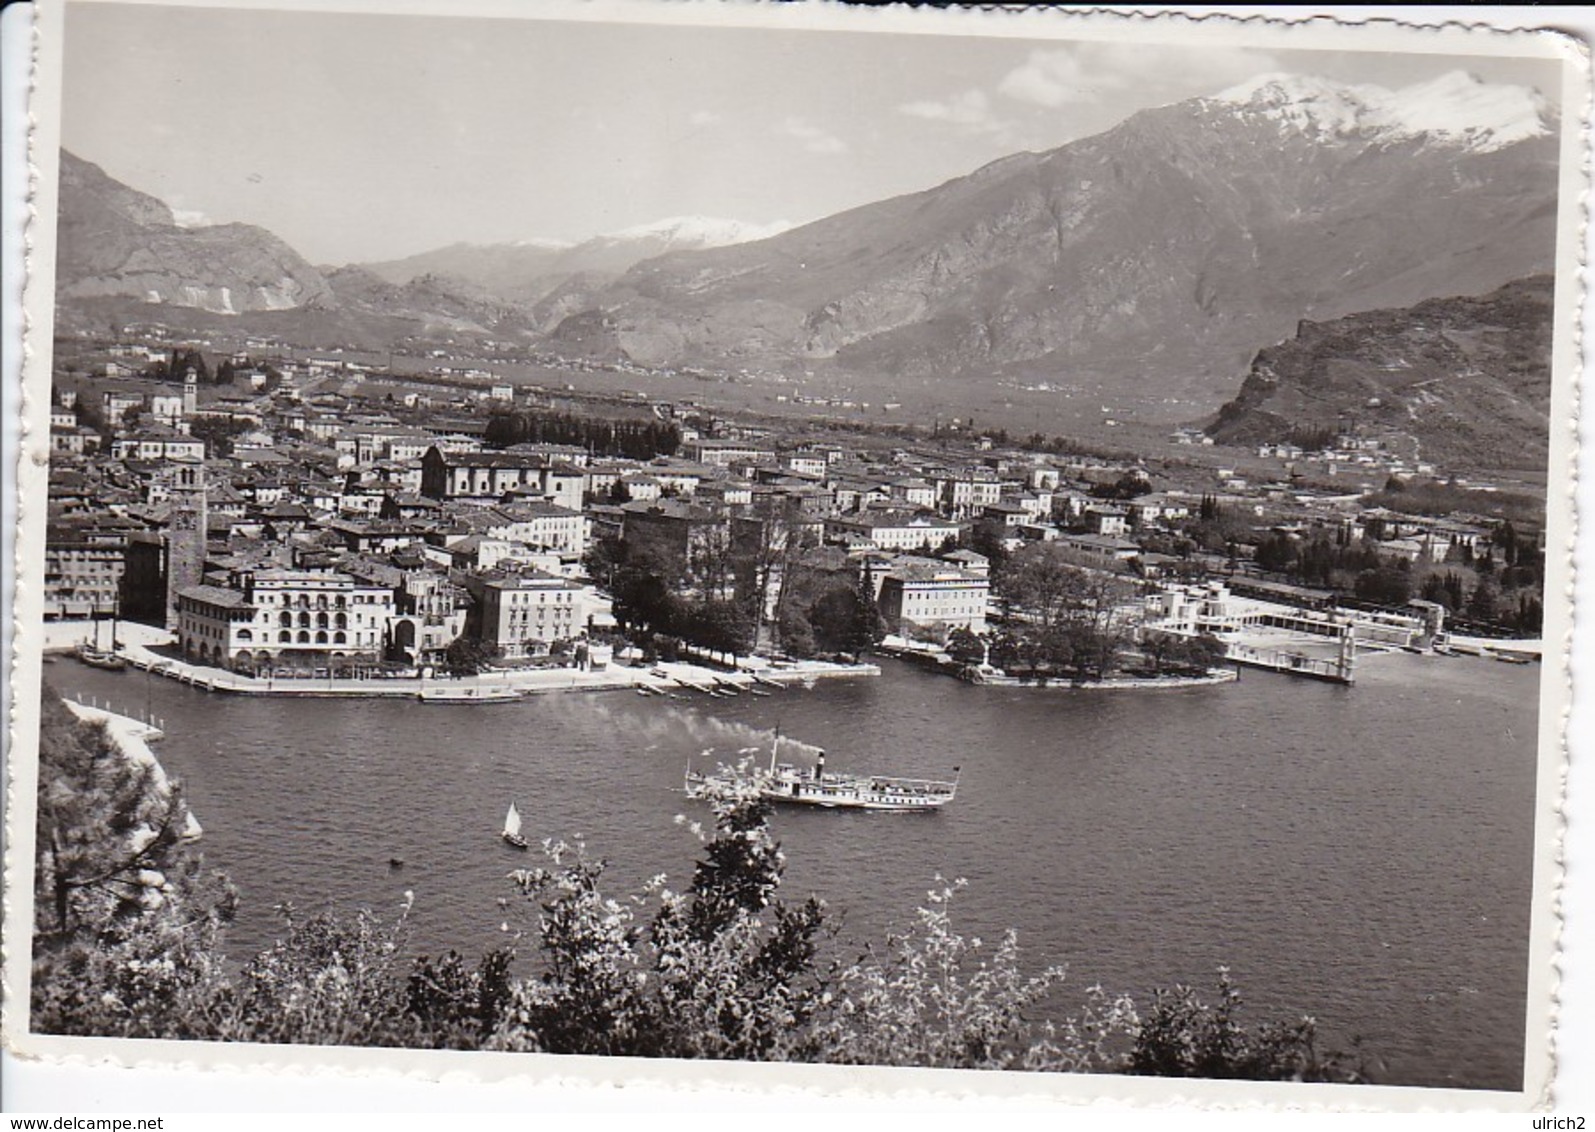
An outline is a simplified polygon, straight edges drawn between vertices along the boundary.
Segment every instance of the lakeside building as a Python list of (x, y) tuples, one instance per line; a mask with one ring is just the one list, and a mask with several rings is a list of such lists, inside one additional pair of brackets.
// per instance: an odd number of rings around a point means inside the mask
[(463, 583), (477, 601), (467, 625), (476, 638), (508, 660), (546, 655), (555, 642), (573, 640), (586, 629), (590, 611), (585, 589), (570, 580), (535, 571), (497, 577), (468, 576)]
[(47, 528), (43, 588), (44, 615), (46, 619), (91, 617), (110, 614), (118, 609), (129, 533), (125, 526), (73, 523), (51, 525)]
[(325, 664), (334, 659), (380, 661), (386, 646), (389, 626), (396, 613), (393, 589), (367, 583), (341, 572), (268, 569), (238, 572), (226, 586), (208, 583), (182, 588), (177, 595), (177, 641), (184, 658), (228, 667), (285, 662), (294, 665)]
[(943, 640), (952, 629), (961, 628), (977, 633), (985, 632), (990, 583), (987, 575), (944, 561), (906, 556), (895, 561), (879, 580), (878, 607), (890, 631), (905, 636), (931, 635)]

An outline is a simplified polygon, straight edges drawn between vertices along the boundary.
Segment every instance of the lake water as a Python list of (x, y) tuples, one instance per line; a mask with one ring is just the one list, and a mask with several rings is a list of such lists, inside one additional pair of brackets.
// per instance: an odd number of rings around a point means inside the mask
[(504, 847), (497, 836), (508, 801), (518, 800), (530, 839), (580, 837), (610, 864), (613, 896), (662, 871), (684, 884), (697, 843), (672, 817), (708, 813), (678, 792), (688, 758), (709, 748), (728, 761), (743, 747), (767, 752), (772, 730), (827, 749), (832, 769), (963, 779), (955, 803), (929, 815), (780, 810), (773, 821), (788, 858), (787, 897), (819, 893), (843, 919), (843, 937), (865, 943), (909, 922), (938, 875), (970, 882), (954, 903), (956, 927), (986, 940), (1017, 927), (1026, 966), (1068, 965), (1065, 1008), (1091, 983), (1136, 994), (1181, 981), (1211, 990), (1218, 965), (1229, 966), (1253, 1021), (1314, 1014), (1325, 1048), (1362, 1038), (1382, 1083), (1520, 1088), (1532, 869), (1537, 667), (1388, 653), (1362, 658), (1352, 689), (1247, 670), (1237, 684), (1173, 691), (981, 689), (885, 660), (883, 676), (781, 690), (766, 698), (659, 700), (624, 692), (548, 695), (511, 704), (458, 707), (395, 701), (279, 700), (212, 695), (144, 674), (95, 672), (65, 658), (45, 670), (57, 690), (163, 718), (169, 735), (156, 749), (205, 827), (206, 866), (227, 871), (245, 900), (228, 946), (239, 957), (268, 945), (279, 927), (272, 906), (289, 900), (301, 911), (369, 906), (390, 915), (412, 889), (411, 940), (416, 951), (476, 954), (535, 922), (504, 874), (542, 859)]

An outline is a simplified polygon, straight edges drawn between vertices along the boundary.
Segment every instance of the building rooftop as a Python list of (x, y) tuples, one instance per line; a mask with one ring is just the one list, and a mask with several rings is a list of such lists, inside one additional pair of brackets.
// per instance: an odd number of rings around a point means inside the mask
[(227, 608), (245, 608), (249, 604), (241, 591), (229, 588), (205, 584), (185, 588), (179, 591), (180, 597), (204, 602), (211, 605)]

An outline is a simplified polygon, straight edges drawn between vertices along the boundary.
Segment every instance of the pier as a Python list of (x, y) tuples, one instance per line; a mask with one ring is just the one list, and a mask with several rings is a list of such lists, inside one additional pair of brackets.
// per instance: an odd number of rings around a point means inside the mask
[(1233, 594), (1223, 583), (1211, 582), (1204, 586), (1171, 586), (1147, 599), (1145, 630), (1182, 636), (1207, 635), (1223, 642), (1227, 659), (1234, 664), (1350, 685), (1353, 681), (1359, 633), (1367, 627), (1381, 647), (1405, 647), (1425, 633), (1428, 624), (1423, 618), (1380, 615), (1374, 624), (1364, 615), (1329, 609), (1302, 609)]

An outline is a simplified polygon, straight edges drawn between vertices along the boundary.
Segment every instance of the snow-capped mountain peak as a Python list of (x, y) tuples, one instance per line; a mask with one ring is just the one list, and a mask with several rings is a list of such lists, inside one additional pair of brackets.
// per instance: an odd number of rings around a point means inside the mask
[(542, 250), (553, 252), (559, 252), (567, 250), (575, 245), (570, 241), (544, 238), (531, 238), (513, 242), (514, 247)]
[(694, 215), (673, 217), (633, 226), (596, 237), (606, 241), (658, 241), (673, 247), (694, 248), (712, 248), (760, 240), (779, 234), (792, 226), (788, 222), (780, 221), (767, 225), (757, 225), (741, 221)]
[(1553, 116), (1546, 99), (1530, 88), (1489, 82), (1463, 71), (1454, 71), (1394, 91), (1372, 84), (1343, 84), (1322, 77), (1274, 72), (1258, 75), (1213, 97), (1209, 102), (1228, 103), (1244, 111), (1270, 117), (1289, 127), (1318, 138), (1359, 136), (1375, 142), (1424, 138), (1482, 153), (1552, 132), (1547, 120)]

